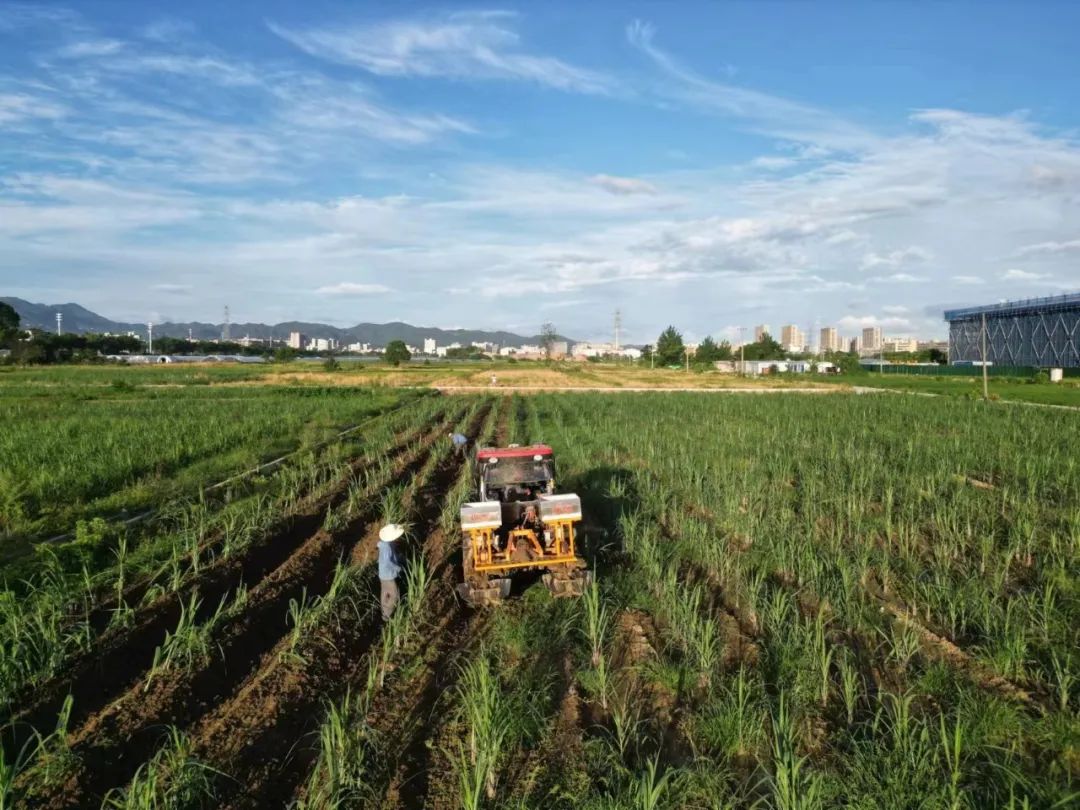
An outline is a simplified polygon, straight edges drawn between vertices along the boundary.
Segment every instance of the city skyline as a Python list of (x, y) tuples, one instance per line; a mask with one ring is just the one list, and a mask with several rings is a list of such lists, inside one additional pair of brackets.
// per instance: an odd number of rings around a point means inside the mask
[(396, 322), (534, 333), (545, 320), (584, 340), (607, 339), (613, 309), (623, 309), (622, 340), (644, 344), (672, 322), (691, 340), (729, 338), (759, 322), (796, 325), (812, 344), (825, 323), (850, 336), (873, 324), (892, 334), (946, 335), (943, 309), (1074, 290), (1080, 245), (1080, 111), (1066, 102), (1078, 64), (1070, 33), (1080, 27), (1080, 6), (925, 5), (913, 16), (902, 6), (606, 3), (480, 8), (357, 7), (270, 2), (167, 4), (4, 4), (0, 14), (0, 293), (35, 301), (77, 301), (127, 322), (205, 320), (231, 300), (236, 321)]

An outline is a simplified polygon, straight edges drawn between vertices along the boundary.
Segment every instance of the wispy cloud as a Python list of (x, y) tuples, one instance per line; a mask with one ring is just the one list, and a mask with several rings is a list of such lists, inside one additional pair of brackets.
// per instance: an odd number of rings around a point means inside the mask
[(1022, 246), (1013, 254), (1017, 257), (1036, 256), (1052, 256), (1075, 252), (1080, 254), (1080, 239), (1065, 241), (1050, 241)]
[(749, 129), (795, 141), (811, 143), (831, 149), (851, 150), (867, 148), (879, 140), (868, 131), (833, 114), (817, 108), (763, 92), (705, 78), (656, 45), (654, 28), (650, 23), (636, 20), (627, 27), (627, 37), (630, 43), (648, 57), (665, 77), (652, 88), (654, 93), (690, 106), (746, 121)]
[(1046, 280), (1052, 278), (1048, 274), (1032, 272), (1014, 268), (1008, 269), (1002, 273), (1001, 278), (1007, 281), (1033, 281)]
[(341, 282), (336, 284), (322, 286), (316, 289), (316, 293), (321, 295), (344, 296), (349, 296), (353, 297), (383, 294), (392, 292), (392, 288), (382, 284), (370, 283)]
[(399, 20), (369, 25), (344, 25), (299, 29), (271, 22), (269, 26), (272, 31), (312, 56), (358, 67), (378, 75), (450, 78), (520, 80), (567, 91), (595, 94), (609, 94), (616, 88), (614, 80), (599, 72), (572, 65), (555, 57), (531, 54), (522, 48), (520, 37), (512, 26), (516, 15), (503, 12), (446, 14), (432, 19)]
[(62, 118), (69, 113), (66, 107), (55, 102), (36, 96), (20, 93), (0, 93), (0, 125), (8, 124), (31, 119), (48, 119), (53, 120)]
[(598, 174), (589, 178), (590, 182), (599, 187), (614, 194), (624, 195), (635, 194), (656, 194), (658, 189), (652, 184), (637, 178), (615, 176), (604, 174)]
[(885, 254), (873, 252), (864, 255), (862, 262), (863, 269), (873, 269), (882, 267), (893, 268), (912, 263), (925, 262), (931, 258), (931, 254), (924, 249), (917, 246), (912, 246), (907, 248), (891, 251)]

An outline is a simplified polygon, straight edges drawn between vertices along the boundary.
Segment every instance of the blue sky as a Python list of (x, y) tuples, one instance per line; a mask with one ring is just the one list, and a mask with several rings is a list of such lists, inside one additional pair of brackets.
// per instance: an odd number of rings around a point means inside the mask
[(117, 320), (218, 320), (226, 303), (235, 321), (319, 320), (338, 325), (400, 319), (421, 325), (507, 328), (531, 334), (546, 320), (578, 338), (604, 338), (618, 306), (631, 340), (646, 341), (671, 322), (691, 337), (735, 337), (739, 325), (836, 325), (846, 334), (875, 323), (891, 334), (942, 335), (941, 307), (1080, 290), (1080, 61), (1072, 40), (1080, 25), (1079, 3), (557, 3), (487, 6), (307, 2), (0, 4), (0, 290), (48, 304), (74, 300)]

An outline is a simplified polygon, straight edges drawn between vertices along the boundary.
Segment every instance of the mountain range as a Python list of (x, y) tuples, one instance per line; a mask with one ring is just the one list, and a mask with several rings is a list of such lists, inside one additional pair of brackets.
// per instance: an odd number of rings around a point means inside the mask
[[(402, 340), (413, 346), (422, 346), (424, 338), (433, 338), (441, 345), (457, 342), (467, 345), (473, 342), (489, 342), (504, 346), (517, 346), (540, 343), (540, 335), (524, 336), (505, 331), (494, 331), (421, 327), (399, 322), (381, 324), (362, 323), (346, 328), (311, 322), (291, 321), (270, 325), (259, 323), (230, 323), (230, 335), (234, 340), (242, 337), (286, 339), (290, 332), (300, 332), (311, 338), (334, 338), (343, 343), (361, 342), (383, 347), (392, 340)], [(0, 301), (11, 305), (20, 316), (23, 327), (52, 331), (56, 329), (56, 314), (62, 314), (62, 331), (76, 333), (146, 333), (146, 324), (114, 321), (74, 303), (51, 305), (30, 302), (14, 297), (0, 297)], [(153, 324), (154, 336), (202, 339), (219, 339), (222, 333), (222, 324), (198, 322)]]

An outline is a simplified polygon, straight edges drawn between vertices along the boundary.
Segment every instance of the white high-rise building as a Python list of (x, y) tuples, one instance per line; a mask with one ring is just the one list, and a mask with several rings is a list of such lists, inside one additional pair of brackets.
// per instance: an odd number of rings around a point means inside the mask
[(799, 327), (792, 324), (782, 326), (781, 335), (781, 343), (785, 350), (792, 352), (800, 352), (804, 350), (805, 343), (803, 334)]
[(756, 343), (761, 341), (764, 335), (770, 333), (769, 326), (766, 324), (762, 324), (754, 327), (754, 342)]
[(307, 336), (299, 332), (291, 332), (288, 339), (287, 345), (291, 348), (298, 350), (304, 349), (308, 341)]
[(820, 330), (820, 350), (823, 352), (835, 352), (841, 350), (841, 342), (836, 327), (825, 327)]
[(423, 353), (427, 355), (432, 355), (436, 354), (437, 348), (437, 341), (433, 338), (425, 338), (423, 342)]
[(867, 327), (862, 330), (862, 351), (879, 351), (882, 347), (882, 331), (880, 327), (875, 326), (873, 327)]

